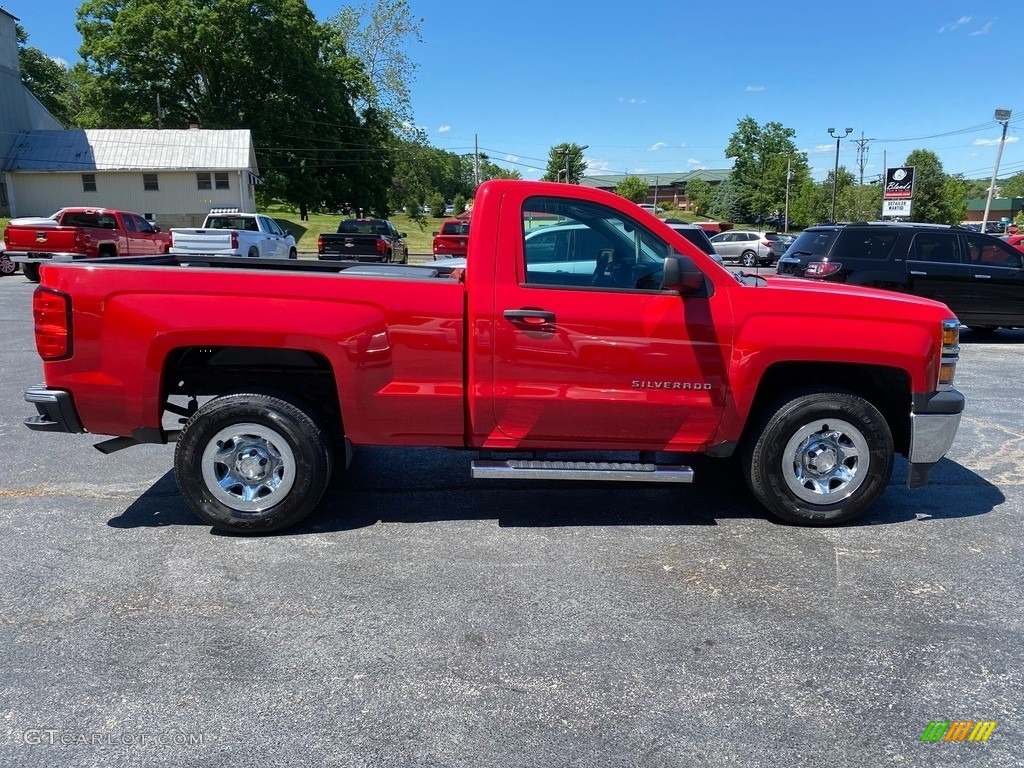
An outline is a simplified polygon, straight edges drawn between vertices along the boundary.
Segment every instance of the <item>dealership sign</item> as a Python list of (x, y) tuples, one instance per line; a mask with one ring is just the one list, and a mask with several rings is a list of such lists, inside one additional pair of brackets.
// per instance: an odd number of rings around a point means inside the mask
[(886, 179), (883, 194), (883, 200), (909, 199), (913, 198), (914, 176), (914, 167), (886, 168)]

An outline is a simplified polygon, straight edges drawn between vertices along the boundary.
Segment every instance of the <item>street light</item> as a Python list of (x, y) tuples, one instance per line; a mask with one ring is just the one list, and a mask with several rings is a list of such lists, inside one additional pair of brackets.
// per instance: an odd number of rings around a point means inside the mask
[(999, 146), (997, 151), (993, 173), (990, 185), (989, 185), (983, 217), (980, 228), (981, 233), (985, 234), (992, 199), (996, 182), (1003, 146), (1005, 142), (1008, 124), (1012, 111), (1009, 109), (997, 108), (994, 115), (994, 119), (1002, 124), (1002, 133)]
[(845, 133), (840, 136), (836, 133), (834, 128), (828, 128), (829, 135), (836, 139), (836, 148), (835, 163), (833, 179), (833, 186), (831, 212), (831, 222), (835, 223), (835, 217), (837, 190), (838, 167), (839, 163), (840, 143), (841, 139), (852, 133), (853, 128), (845, 128)]
[[(566, 183), (571, 183), (569, 163), (569, 154), (573, 151), (568, 145), (561, 150), (564, 155), (565, 161), (565, 168), (564, 168), (566, 179)], [(577, 148), (580, 153), (589, 148), (589, 145), (585, 145)]]

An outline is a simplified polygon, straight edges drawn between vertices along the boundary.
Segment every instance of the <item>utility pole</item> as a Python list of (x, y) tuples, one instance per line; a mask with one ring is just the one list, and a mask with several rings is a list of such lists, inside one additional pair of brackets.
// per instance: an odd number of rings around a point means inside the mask
[(1000, 108), (996, 108), (994, 119), (998, 122), (1002, 124), (1002, 132), (999, 145), (997, 151), (993, 172), (986, 199), (986, 203), (983, 216), (980, 227), (981, 234), (985, 234), (991, 203), (994, 193), (1003, 147), (1005, 143), (1008, 125), (1012, 112), (1010, 109)]
[(852, 140), (858, 147), (859, 184), (857, 192), (856, 201), (857, 208), (856, 217), (859, 221), (862, 217), (860, 208), (861, 204), (862, 189), (864, 181), (864, 169), (866, 164), (868, 147), (868, 143), (874, 139), (865, 139), (863, 130), (860, 139)]
[(156, 110), (158, 122), (158, 129), (162, 129), (162, 123), (163, 111), (161, 105), (160, 99), (160, 95), (157, 93), (157, 108)]
[(835, 218), (837, 191), (837, 186), (840, 146), (840, 141), (851, 133), (854, 129), (847, 127), (842, 135), (837, 134), (836, 129), (830, 127), (828, 130), (829, 135), (836, 139), (836, 145), (835, 164), (833, 178), (833, 186), (831, 208), (831, 223), (835, 223)]

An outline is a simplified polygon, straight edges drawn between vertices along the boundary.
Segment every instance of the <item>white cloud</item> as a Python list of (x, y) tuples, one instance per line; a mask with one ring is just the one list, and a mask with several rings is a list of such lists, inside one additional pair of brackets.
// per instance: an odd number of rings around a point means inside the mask
[(632, 104), (637, 105), (646, 103), (646, 99), (639, 98), (633, 97), (625, 98), (627, 97), (620, 97), (619, 100), (620, 103)]
[(58, 57), (51, 57), (52, 61), (53, 61), (65, 69), (69, 69), (68, 63), (65, 59)]
[(992, 26), (992, 22), (990, 21), (985, 24), (979, 29), (969, 33), (970, 36), (977, 36), (984, 35), (988, 34), (991, 30)]
[(746, 92), (759, 92), (764, 91), (764, 85), (748, 85), (745, 89)]
[(807, 151), (808, 154), (834, 153), (835, 149), (835, 144), (820, 144)]
[[(972, 142), (972, 145), (979, 146), (994, 146), (1000, 144), (1000, 139), (977, 139)], [(1020, 141), (1020, 138), (1016, 136), (1010, 136), (1005, 139), (1005, 143), (1015, 143)]]
[(972, 21), (973, 17), (969, 16), (963, 16), (955, 22), (948, 24), (942, 26), (938, 31), (940, 34), (946, 31), (951, 31)]
[(585, 158), (587, 166), (587, 173), (594, 171), (606, 171), (610, 169), (611, 165), (608, 161)]
[(518, 156), (511, 154), (505, 156), (505, 161), (509, 162), (514, 163), (518, 162), (520, 158)]
[(438, 133), (446, 133), (451, 131), (451, 126), (449, 125), (442, 125), (444, 126), (440, 126), (437, 130)]
[(689, 158), (686, 162), (688, 166), (695, 169), (702, 168), (706, 167), (704, 162), (700, 160), (693, 158)]
[(648, 148), (648, 151), (657, 151), (661, 149), (665, 148), (669, 145), (664, 142), (657, 142)]

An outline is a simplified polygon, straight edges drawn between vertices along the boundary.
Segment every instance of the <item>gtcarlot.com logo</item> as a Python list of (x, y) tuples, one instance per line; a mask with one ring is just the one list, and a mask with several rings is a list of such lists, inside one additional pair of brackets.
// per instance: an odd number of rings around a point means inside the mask
[(997, 725), (997, 721), (931, 721), (925, 729), (920, 739), (923, 742), (961, 742), (965, 741), (974, 742), (983, 742), (988, 740)]
[(198, 746), (204, 743), (204, 735), (177, 731), (155, 732), (123, 732), (119, 733), (101, 732), (73, 732), (52, 728), (38, 728), (12, 732), (13, 742), (28, 746), (133, 746), (142, 747), (165, 746)]

